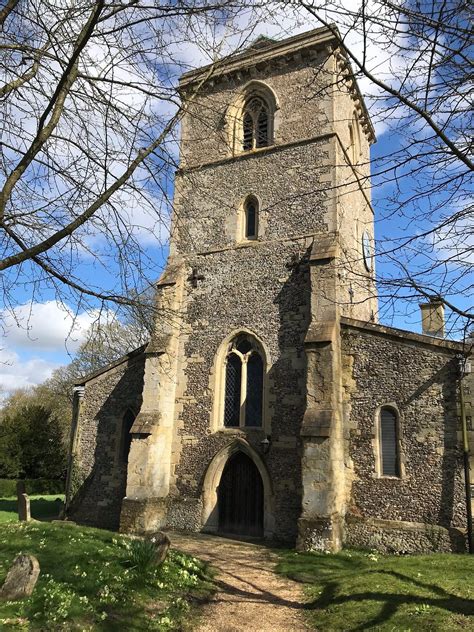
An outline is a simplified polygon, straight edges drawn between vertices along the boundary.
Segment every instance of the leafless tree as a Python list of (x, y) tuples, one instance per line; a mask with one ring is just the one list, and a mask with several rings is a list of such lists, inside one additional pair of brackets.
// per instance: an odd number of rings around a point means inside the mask
[[(186, 106), (180, 102), (176, 89), (177, 77), (193, 63), (182, 53), (191, 48), (210, 63), (224, 52), (221, 44), (232, 39), (237, 48), (245, 44), (238, 17), (245, 3), (231, 0), (160, 2), (156, 0), (9, 0), (0, 12), (0, 27), (2, 120), (0, 214), (0, 254), (1, 286), (6, 307), (14, 307), (18, 301), (38, 298), (43, 290), (82, 309), (113, 304), (137, 306), (142, 291), (147, 292), (159, 273), (165, 257), (173, 173), (177, 158), (176, 130)], [(253, 7), (249, 7), (245, 24), (252, 24)]]
[(474, 211), (472, 201), (472, 50), (471, 6), (463, 0), (399, 0), (357, 0), (353, 2), (342, 0), (297, 0), (283, 5), (342, 35), (339, 48), (348, 62), (342, 74), (355, 76), (361, 84), (375, 125), (384, 132), (373, 151), (372, 183), (375, 202), (378, 238), (378, 284), (383, 316), (387, 317), (394, 304), (410, 309), (410, 304), (429, 299), (442, 300), (451, 315), (451, 326), (456, 333), (466, 332), (473, 320)]
[(360, 80), (376, 125), (386, 131), (375, 148), (372, 172), (378, 223), (379, 290), (385, 316), (393, 305), (441, 298), (454, 316), (452, 325), (467, 329), (472, 319), (473, 210), (468, 197), (472, 168), (469, 132), (471, 74), (469, 6), (464, 0), (427, 1), (355, 0), (276, 0), (271, 3), (236, 0), (192, 1), (160, 3), (155, 0), (8, 0), (0, 11), (1, 93), (3, 99), (0, 210), (0, 266), (5, 304), (11, 307), (19, 300), (18, 287), (29, 300), (45, 289), (81, 308), (106, 304), (137, 305), (137, 298), (158, 276), (165, 257), (173, 171), (177, 158), (177, 127), (184, 110), (176, 91), (176, 77), (193, 64), (181, 54), (191, 41), (209, 62), (232, 52), (228, 41), (244, 47), (252, 37), (256, 10), (262, 22), (275, 9), (285, 12), (286, 24), (307, 18), (343, 34), (340, 47), (348, 62), (345, 71)]

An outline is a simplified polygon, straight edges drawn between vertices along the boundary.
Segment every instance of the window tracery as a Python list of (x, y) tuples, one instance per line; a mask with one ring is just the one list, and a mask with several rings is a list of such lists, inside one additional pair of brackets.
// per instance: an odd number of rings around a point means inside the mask
[(225, 427), (262, 427), (263, 409), (264, 367), (264, 362), (261, 352), (253, 339), (245, 334), (234, 339), (229, 346), (225, 360), (225, 378), (223, 423)]
[(266, 147), (270, 144), (269, 131), (269, 121), (270, 115), (268, 105), (264, 99), (258, 96), (254, 96), (246, 101), (243, 111), (243, 134), (242, 147), (245, 152), (256, 148)]

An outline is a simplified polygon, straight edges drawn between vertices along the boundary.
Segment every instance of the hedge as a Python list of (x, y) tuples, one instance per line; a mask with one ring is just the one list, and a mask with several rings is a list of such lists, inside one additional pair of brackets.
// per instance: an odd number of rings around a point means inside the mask
[[(64, 494), (65, 490), (65, 480), (37, 479), (23, 479), (26, 489), (26, 493), (33, 495), (46, 494), (44, 495)], [(17, 480), (7, 479), (0, 479), (0, 497), (9, 497), (16, 496), (17, 491), (16, 490)]]

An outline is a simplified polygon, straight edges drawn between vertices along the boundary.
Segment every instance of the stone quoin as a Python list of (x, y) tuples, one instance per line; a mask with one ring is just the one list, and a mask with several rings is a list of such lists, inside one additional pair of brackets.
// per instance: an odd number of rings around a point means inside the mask
[[(464, 549), (466, 517), (458, 404), (458, 359), (461, 345), (435, 336), (405, 332), (378, 324), (373, 254), (374, 212), (371, 204), (369, 148), (376, 138), (364, 101), (336, 36), (325, 27), (281, 41), (261, 38), (241, 53), (181, 76), (180, 93), (188, 108), (182, 121), (179, 169), (176, 174), (169, 260), (156, 288), (157, 317), (154, 335), (148, 344), (79, 382), (76, 386), (67, 497), (67, 515), (77, 522), (138, 533), (174, 528), (282, 540), (306, 550), (338, 550), (344, 543), (399, 552)], [(465, 377), (466, 405), (472, 406), (473, 381)]]

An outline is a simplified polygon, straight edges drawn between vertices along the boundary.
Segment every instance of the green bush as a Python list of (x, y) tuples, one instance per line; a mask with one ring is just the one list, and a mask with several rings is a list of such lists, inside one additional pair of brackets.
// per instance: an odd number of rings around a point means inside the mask
[[(46, 494), (44, 495), (64, 494), (65, 480), (46, 479), (42, 478), (40, 479), (24, 479), (23, 482), (25, 483), (26, 493), (33, 495)], [(16, 496), (16, 490), (17, 480), (7, 479), (0, 479), (0, 497), (9, 497)]]
[(67, 455), (59, 422), (49, 410), (40, 405), (30, 403), (0, 416), (0, 423), (1, 427), (0, 438), (0, 476), (9, 479), (21, 478), (34, 479), (42, 478), (51, 479), (59, 479), (64, 476), (67, 464)]

